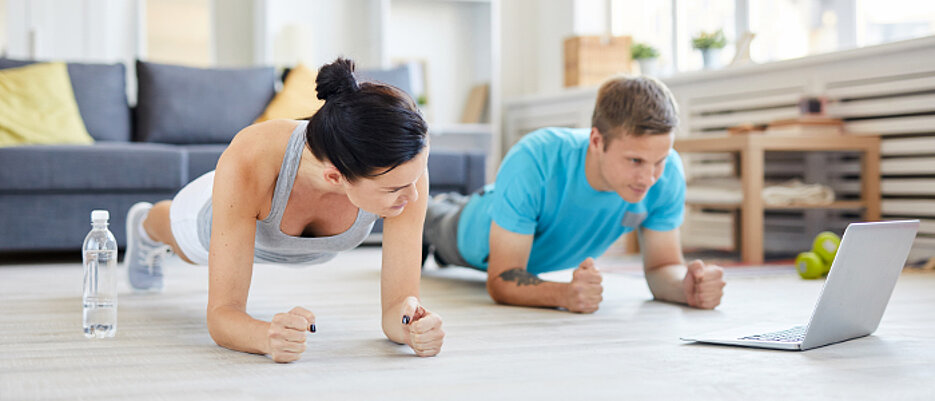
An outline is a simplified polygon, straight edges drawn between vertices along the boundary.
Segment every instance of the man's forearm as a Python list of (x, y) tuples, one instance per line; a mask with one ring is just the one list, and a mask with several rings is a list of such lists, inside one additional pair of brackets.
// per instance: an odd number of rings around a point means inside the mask
[(489, 276), (487, 282), (487, 289), (493, 299), (498, 303), (512, 305), (550, 307), (563, 307), (564, 296), (568, 284), (542, 280), (535, 275), (521, 268), (514, 268), (493, 276)]
[(682, 285), (686, 270), (685, 265), (668, 265), (664, 266), (645, 270), (646, 281), (655, 299), (663, 301), (678, 303), (687, 303)]

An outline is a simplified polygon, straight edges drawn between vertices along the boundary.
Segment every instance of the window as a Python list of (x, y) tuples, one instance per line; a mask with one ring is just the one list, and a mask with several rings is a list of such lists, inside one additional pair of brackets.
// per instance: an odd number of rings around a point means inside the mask
[(634, 43), (645, 43), (660, 51), (659, 64), (660, 72), (669, 73), (674, 69), (675, 59), (672, 44), (673, 27), (672, 22), (672, 1), (617, 0), (612, 0), (611, 11), (614, 17), (612, 23), (612, 35), (631, 35)]
[(691, 38), (702, 31), (708, 32), (722, 29), (729, 42), (719, 56), (720, 65), (727, 65), (733, 57), (740, 31), (748, 30), (756, 35), (751, 44), (750, 53), (752, 61), (760, 63), (788, 59), (920, 37), (935, 34), (935, 3), (911, 0), (611, 0), (612, 26), (614, 35), (631, 35), (635, 42), (649, 43), (659, 50), (663, 73), (699, 70), (702, 66), (701, 53), (691, 47)]
[(701, 53), (692, 47), (692, 38), (701, 32), (712, 32), (722, 30), (728, 42), (721, 52), (718, 58), (721, 66), (728, 64), (734, 53), (734, 43), (737, 37), (735, 30), (735, 0), (676, 0), (677, 13), (676, 17), (677, 33), (678, 71), (690, 71), (702, 69), (703, 63)]
[[(801, 57), (812, 53), (811, 48), (812, 44), (810, 38), (822, 36), (818, 41), (836, 41), (836, 39), (825, 37), (829, 29), (823, 26), (816, 27), (814, 36), (810, 34), (812, 22), (810, 18), (811, 2), (800, 0), (749, 0), (749, 23), (750, 31), (756, 35), (751, 43), (750, 54), (752, 60), (759, 63)], [(827, 14), (826, 18), (832, 30), (835, 22), (832, 14)]]
[(932, 35), (935, 31), (935, 2), (906, 0), (857, 0), (857, 9), (856, 13), (857, 23), (857, 45), (865, 46)]
[(735, 39), (735, 0), (612, 0), (611, 7), (612, 17), (612, 30), (614, 35), (631, 35), (635, 43), (648, 43), (660, 51), (660, 69), (665, 74), (682, 71), (699, 70), (703, 65), (701, 53), (691, 47), (691, 38), (701, 32), (711, 32), (721, 29), (728, 39), (728, 44), (721, 53), (719, 58), (723, 66), (733, 57), (734, 49), (732, 43)]

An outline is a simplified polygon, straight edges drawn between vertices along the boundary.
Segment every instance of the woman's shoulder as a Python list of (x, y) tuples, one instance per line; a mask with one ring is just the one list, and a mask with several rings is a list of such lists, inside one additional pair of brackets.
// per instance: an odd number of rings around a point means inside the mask
[(236, 134), (230, 145), (233, 146), (242, 146), (254, 148), (261, 147), (274, 146), (280, 142), (284, 147), (294, 130), (301, 123), (300, 121), (285, 119), (274, 119), (254, 124), (244, 128)]
[(222, 154), (217, 166), (217, 170), (228, 169), (239, 171), (248, 171), (254, 175), (260, 177), (273, 175), (274, 179), (278, 173), (290, 136), (300, 122), (293, 120), (278, 119), (280, 120), (271, 120), (251, 125), (239, 131)]
[(292, 133), (300, 122), (295, 120), (277, 119), (254, 124), (243, 129), (237, 133), (224, 153), (235, 159), (256, 162), (268, 159), (281, 161), (284, 152)]

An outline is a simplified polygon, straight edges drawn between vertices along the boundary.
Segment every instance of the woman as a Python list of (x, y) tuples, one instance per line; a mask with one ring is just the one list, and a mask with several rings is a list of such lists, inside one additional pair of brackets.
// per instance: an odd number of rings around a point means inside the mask
[(326, 102), (308, 121), (274, 120), (249, 126), (237, 134), (220, 158), (215, 171), (207, 173), (184, 187), (172, 201), (135, 204), (127, 215), (128, 249), (125, 257), (132, 286), (143, 291), (162, 289), (161, 259), (171, 251), (192, 264), (208, 264), (210, 281), (207, 321), (210, 334), (217, 344), (234, 350), (270, 355), (275, 362), (297, 361), (305, 349), (306, 332), (315, 332), (315, 314), (301, 307), (275, 315), (270, 323), (254, 319), (244, 311), (254, 262), (297, 263), (322, 263), (340, 252), (354, 248), (366, 238), (378, 216), (384, 217), (381, 293), (383, 331), (390, 340), (408, 345), (420, 356), (434, 356), (440, 351), (444, 336), (441, 318), (421, 306), (418, 298), (422, 229), (428, 192), (426, 124), (409, 96), (393, 86), (355, 81), (353, 61), (341, 58), (321, 68), (317, 77), (317, 96)]

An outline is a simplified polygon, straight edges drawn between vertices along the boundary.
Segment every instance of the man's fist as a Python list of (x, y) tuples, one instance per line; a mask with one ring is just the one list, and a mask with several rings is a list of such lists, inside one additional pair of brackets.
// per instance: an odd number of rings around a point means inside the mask
[(592, 313), (597, 310), (602, 299), (602, 278), (600, 273), (594, 265), (594, 260), (591, 258), (586, 258), (573, 273), (573, 278), (566, 291), (564, 306), (569, 311), (581, 313)]
[(705, 309), (712, 309), (719, 305), (723, 294), (723, 289), (726, 284), (723, 278), (723, 269), (715, 265), (707, 265), (700, 260), (695, 260), (688, 264), (685, 278), (683, 280), (683, 289), (686, 299), (688, 305), (696, 308)]
[(408, 334), (408, 343), (418, 356), (425, 357), (438, 355), (442, 346), (445, 334), (442, 328), (442, 320), (440, 316), (429, 311), (420, 305), (418, 298), (410, 295), (403, 304), (401, 323), (405, 326), (404, 329)]
[(315, 332), (315, 315), (310, 311), (301, 307), (296, 307), (287, 313), (280, 313), (275, 315), (272, 320), (267, 335), (271, 358), (276, 362), (284, 363), (298, 360), (306, 348), (306, 332)]

